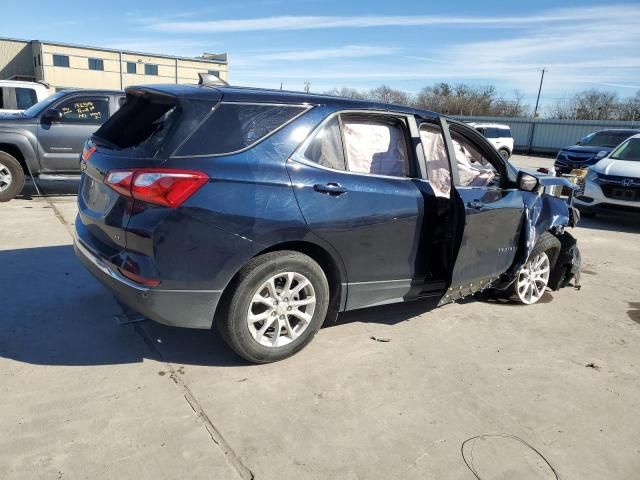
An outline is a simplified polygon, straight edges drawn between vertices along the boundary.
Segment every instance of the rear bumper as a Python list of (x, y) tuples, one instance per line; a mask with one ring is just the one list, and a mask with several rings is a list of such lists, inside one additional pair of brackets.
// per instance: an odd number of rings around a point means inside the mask
[(95, 253), (79, 238), (77, 230), (73, 246), (77, 256), (86, 268), (124, 304), (148, 318), (164, 325), (189, 328), (208, 329), (212, 326), (214, 313), (223, 291), (211, 290), (204, 291), (186, 290), (165, 290), (139, 285), (120, 274), (117, 269), (106, 260)]

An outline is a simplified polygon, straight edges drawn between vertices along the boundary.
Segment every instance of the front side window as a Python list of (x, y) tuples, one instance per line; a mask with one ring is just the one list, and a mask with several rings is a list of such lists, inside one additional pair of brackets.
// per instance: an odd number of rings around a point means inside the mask
[(29, 108), (37, 102), (37, 98), (36, 91), (30, 88), (21, 88), (17, 87), (19, 88), (15, 88), (15, 93), (16, 99), (17, 109), (21, 110), (25, 110)]
[(496, 170), (483, 153), (480, 147), (459, 133), (451, 130), (453, 147), (459, 176), (459, 186), (466, 187), (476, 187), (499, 186), (499, 179)]
[(339, 170), (345, 170), (345, 165), (343, 147), (340, 132), (339, 117), (335, 116), (317, 132), (301, 154), (307, 160), (322, 166)]
[(90, 70), (104, 71), (104, 63), (102, 59), (90, 58), (88, 60), (88, 66)]
[(158, 76), (158, 65), (152, 64), (145, 64), (145, 75), (156, 76)]
[(399, 120), (394, 118), (390, 119), (343, 116), (342, 121), (344, 142), (348, 169), (353, 172), (401, 177), (407, 177), (409, 173), (408, 152), (404, 127)]
[(101, 124), (107, 120), (109, 112), (109, 101), (105, 98), (94, 98), (78, 97), (62, 103), (57, 108), (61, 110), (63, 117), (61, 121), (63, 123), (97, 124)]
[(60, 67), (69, 68), (69, 56), (65, 55), (54, 54), (53, 57), (53, 65), (56, 67)]
[(177, 155), (181, 156), (202, 155), (216, 155), (232, 153), (249, 147), (266, 137), (303, 112), (306, 108), (298, 106), (232, 103), (222, 103), (213, 111), (209, 117), (179, 150)]
[(420, 137), (424, 152), (426, 161), (428, 180), (436, 196), (449, 198), (451, 189), (451, 174), (449, 162), (441, 129), (433, 125), (423, 123), (420, 127)]

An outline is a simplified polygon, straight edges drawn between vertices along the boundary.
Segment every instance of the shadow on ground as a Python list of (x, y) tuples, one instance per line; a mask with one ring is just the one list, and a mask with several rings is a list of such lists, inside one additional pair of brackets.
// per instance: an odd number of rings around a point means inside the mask
[(582, 228), (627, 233), (640, 233), (640, 213), (630, 212), (598, 212), (597, 216), (592, 218), (582, 217), (578, 225)]
[[(0, 283), (2, 287), (2, 314), (0, 318), (0, 356), (31, 364), (76, 366), (117, 364), (141, 362), (146, 358), (181, 364), (216, 366), (237, 366), (248, 365), (229, 349), (215, 330), (197, 330), (168, 327), (148, 320), (119, 326), (114, 317), (123, 311), (109, 292), (86, 271), (75, 257), (72, 245), (50, 247), (0, 251)], [(435, 301), (429, 300), (371, 308), (340, 314), (332, 329), (353, 322), (381, 323), (391, 325), (407, 320), (435, 307)]]

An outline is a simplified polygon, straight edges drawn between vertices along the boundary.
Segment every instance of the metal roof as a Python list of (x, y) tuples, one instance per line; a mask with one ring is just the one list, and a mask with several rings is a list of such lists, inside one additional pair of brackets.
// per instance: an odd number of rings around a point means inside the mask
[[(96, 47), (87, 45), (75, 44), (60, 42), (40, 40), (29, 40), (6, 37), (0, 37), (0, 41), (7, 41), (24, 42), (28, 43), (37, 42), (44, 44), (75, 48), (80, 48), (101, 51), (116, 53), (123, 53), (133, 55), (147, 56), (163, 58), (174, 59), (189, 61), (194, 61), (213, 64), (224, 65), (228, 65), (228, 60), (218, 60), (199, 57), (187, 57), (171, 55), (126, 50), (101, 47)], [(226, 53), (219, 55), (226, 55)]]

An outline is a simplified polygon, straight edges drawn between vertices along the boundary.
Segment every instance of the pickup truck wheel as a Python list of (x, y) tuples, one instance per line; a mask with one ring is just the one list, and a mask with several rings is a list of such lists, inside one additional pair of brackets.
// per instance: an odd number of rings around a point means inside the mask
[(6, 153), (0, 151), (0, 202), (5, 202), (11, 200), (21, 192), (25, 181), (23, 169), (19, 162), (12, 156)]
[(226, 291), (216, 316), (216, 324), (221, 334), (230, 347), (240, 356), (253, 363), (266, 363), (281, 360), (294, 354), (308, 344), (324, 322), (329, 304), (329, 288), (327, 279), (321, 267), (310, 257), (296, 251), (279, 251), (265, 254), (251, 260), (240, 272)]
[(501, 148), (499, 151), (500, 154), (504, 160), (508, 160), (510, 158), (511, 154), (509, 150), (504, 148)]
[(536, 244), (527, 261), (518, 274), (516, 280), (510, 288), (512, 296), (516, 301), (528, 305), (535, 304), (541, 299), (545, 292), (549, 281), (550, 272), (554, 265), (561, 247), (560, 241), (548, 231), (541, 235)]

